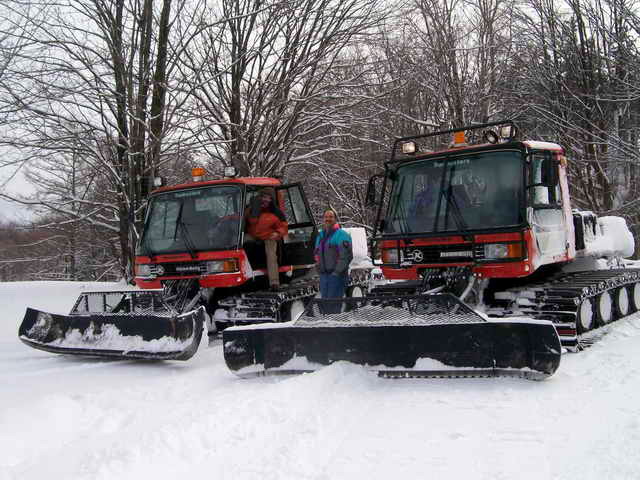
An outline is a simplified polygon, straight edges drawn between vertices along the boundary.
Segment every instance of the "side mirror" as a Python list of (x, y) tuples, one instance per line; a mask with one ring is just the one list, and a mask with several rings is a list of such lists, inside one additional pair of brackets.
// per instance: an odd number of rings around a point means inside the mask
[(549, 156), (542, 161), (541, 170), (541, 180), (542, 184), (548, 187), (555, 187), (558, 183), (559, 179), (558, 168), (558, 163), (553, 157)]
[(371, 176), (368, 182), (366, 193), (365, 204), (368, 207), (374, 206), (378, 204), (380, 200), (377, 185), (379, 179), (384, 177), (384, 174), (378, 174)]

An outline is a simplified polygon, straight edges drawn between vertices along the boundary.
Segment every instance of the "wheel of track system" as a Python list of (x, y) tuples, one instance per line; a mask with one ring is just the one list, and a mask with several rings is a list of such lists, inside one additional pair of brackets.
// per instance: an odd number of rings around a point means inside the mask
[(607, 291), (600, 293), (596, 298), (596, 311), (597, 315), (600, 325), (605, 325), (609, 323), (613, 320), (614, 316), (614, 312), (613, 303), (611, 296), (611, 294)]
[(629, 288), (631, 304), (632, 311), (640, 311), (640, 282), (632, 285)]
[(363, 288), (360, 286), (356, 285), (348, 288), (347, 293), (346, 291), (346, 296), (350, 298), (357, 298), (364, 297), (365, 295)]
[(283, 305), (282, 310), (282, 321), (291, 321), (297, 319), (304, 312), (306, 307), (306, 303), (301, 299), (297, 299), (287, 303)]
[(630, 312), (630, 307), (629, 292), (627, 288), (623, 286), (615, 291), (614, 296), (614, 301), (617, 318), (621, 318), (627, 316)]
[(587, 298), (581, 302), (577, 314), (577, 323), (576, 321), (577, 329), (579, 334), (586, 332), (590, 330), (594, 327), (594, 323), (595, 318), (592, 300)]

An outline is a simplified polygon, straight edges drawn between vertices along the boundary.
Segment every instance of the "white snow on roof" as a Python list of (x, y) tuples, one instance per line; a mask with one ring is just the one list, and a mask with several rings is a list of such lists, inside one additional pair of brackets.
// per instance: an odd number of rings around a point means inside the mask
[(523, 141), (524, 144), (533, 149), (550, 150), (557, 150), (564, 151), (564, 149), (559, 145), (555, 143), (550, 142), (530, 140), (525, 140), (527, 141)]

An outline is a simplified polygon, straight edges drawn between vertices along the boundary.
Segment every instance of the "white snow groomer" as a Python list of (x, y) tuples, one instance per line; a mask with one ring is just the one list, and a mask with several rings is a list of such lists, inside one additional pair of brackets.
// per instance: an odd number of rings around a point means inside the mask
[[(314, 266), (313, 252), (317, 230), (300, 184), (282, 185), (276, 178), (237, 178), (231, 170), (224, 179), (206, 180), (204, 169), (193, 169), (193, 182), (160, 188), (151, 194), (144, 227), (135, 260), (137, 290), (114, 292), (88, 292), (82, 294), (68, 316), (28, 309), (19, 330), (19, 338), (29, 346), (56, 353), (123, 358), (187, 360), (197, 351), (204, 327), (211, 336), (228, 326), (289, 320), (304, 309), (305, 303), (318, 293), (317, 277), (309, 275)], [(268, 288), (265, 245), (245, 236), (245, 217), (252, 199), (266, 188), (273, 194), (276, 203), (288, 222), (288, 235), (278, 244), (278, 260), (281, 286), (276, 292)], [(348, 291), (350, 295), (362, 295), (368, 285), (370, 266), (351, 270)]]
[(229, 367), (240, 374), (308, 371), (341, 359), (366, 365), (386, 376), (455, 376), (512, 375), (541, 379), (554, 373), (559, 364), (562, 348), (577, 349), (590, 330), (640, 309), (640, 271), (623, 268), (620, 258), (633, 255), (633, 239), (622, 218), (597, 218), (590, 212), (572, 211), (567, 179), (567, 161), (563, 147), (549, 142), (518, 140), (516, 125), (508, 121), (466, 127), (396, 140), (384, 173), (371, 178), (366, 198), (379, 209), (373, 238), (381, 256), (383, 274), (391, 283), (376, 288), (365, 299), (314, 301), (300, 318), (291, 324), (227, 330), (223, 333), (225, 358)]

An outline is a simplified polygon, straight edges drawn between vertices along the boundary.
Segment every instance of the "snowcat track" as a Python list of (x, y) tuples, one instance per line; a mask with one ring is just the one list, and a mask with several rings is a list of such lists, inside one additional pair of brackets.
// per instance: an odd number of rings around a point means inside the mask
[[(558, 332), (562, 346), (575, 352), (591, 345), (604, 335), (594, 331), (615, 321), (626, 317), (640, 310), (640, 269), (612, 269), (560, 274), (540, 282), (523, 287), (516, 287), (499, 293), (505, 298), (511, 298), (517, 305), (513, 308), (490, 308), (487, 313), (493, 317), (525, 316), (552, 321)], [(608, 293), (613, 301), (610, 320), (605, 322), (597, 310), (596, 302), (603, 293)], [(620, 315), (620, 306), (616, 305), (615, 293), (622, 288), (627, 290), (628, 310), (625, 315)], [(579, 314), (584, 302), (589, 302), (583, 309), (592, 315), (592, 326), (585, 329), (581, 324)]]
[[(193, 356), (197, 350), (202, 336), (205, 316), (204, 307), (182, 314), (158, 308), (159, 304), (148, 298), (149, 292), (90, 292), (81, 295), (70, 315), (55, 314), (28, 308), (18, 331), (19, 339), (30, 347), (52, 353), (111, 358), (157, 360), (187, 360)], [(121, 313), (89, 311), (80, 312), (78, 306), (96, 306), (94, 300), (108, 297), (125, 299), (120, 305), (127, 305), (128, 310)], [(132, 305), (140, 306), (143, 311), (133, 311)], [(108, 305), (106, 301), (101, 306)]]
[(297, 300), (310, 298), (316, 295), (318, 291), (318, 286), (316, 282), (299, 282), (301, 283), (284, 285), (277, 291), (263, 291), (247, 293), (237, 296), (227, 298), (221, 301), (219, 305), (234, 313), (226, 320), (233, 325), (244, 325), (268, 322), (268, 321), (275, 322), (282, 321), (281, 314), (283, 305), (290, 302)]
[[(319, 291), (319, 282), (315, 280), (282, 285), (278, 291), (263, 291), (247, 293), (222, 300), (219, 305), (234, 313), (224, 320), (231, 325), (248, 325), (269, 322), (280, 322), (289, 320), (283, 317), (283, 308), (285, 304), (300, 300), (307, 301), (316, 296)], [(370, 273), (358, 271), (350, 275), (347, 287), (358, 286), (365, 290), (369, 281)]]
[(480, 373), (473, 369), (466, 370), (462, 369), (458, 370), (443, 370), (421, 371), (417, 370), (405, 371), (379, 371), (378, 376), (384, 378), (396, 379), (411, 378), (446, 378), (450, 379), (459, 378), (496, 378), (500, 377), (511, 378), (521, 378), (531, 380), (543, 380), (551, 375), (534, 371), (525, 371), (517, 369), (495, 369), (489, 370)]
[(230, 328), (223, 331), (223, 348), (227, 367), (240, 376), (273, 375), (308, 372), (339, 361), (345, 361), (365, 366), (381, 375), (396, 378), (512, 376), (535, 379), (546, 378), (555, 372), (560, 362), (561, 348), (556, 330), (549, 321), (486, 321), (450, 294), (394, 297), (370, 297), (333, 300), (313, 300), (303, 315), (294, 322)]

